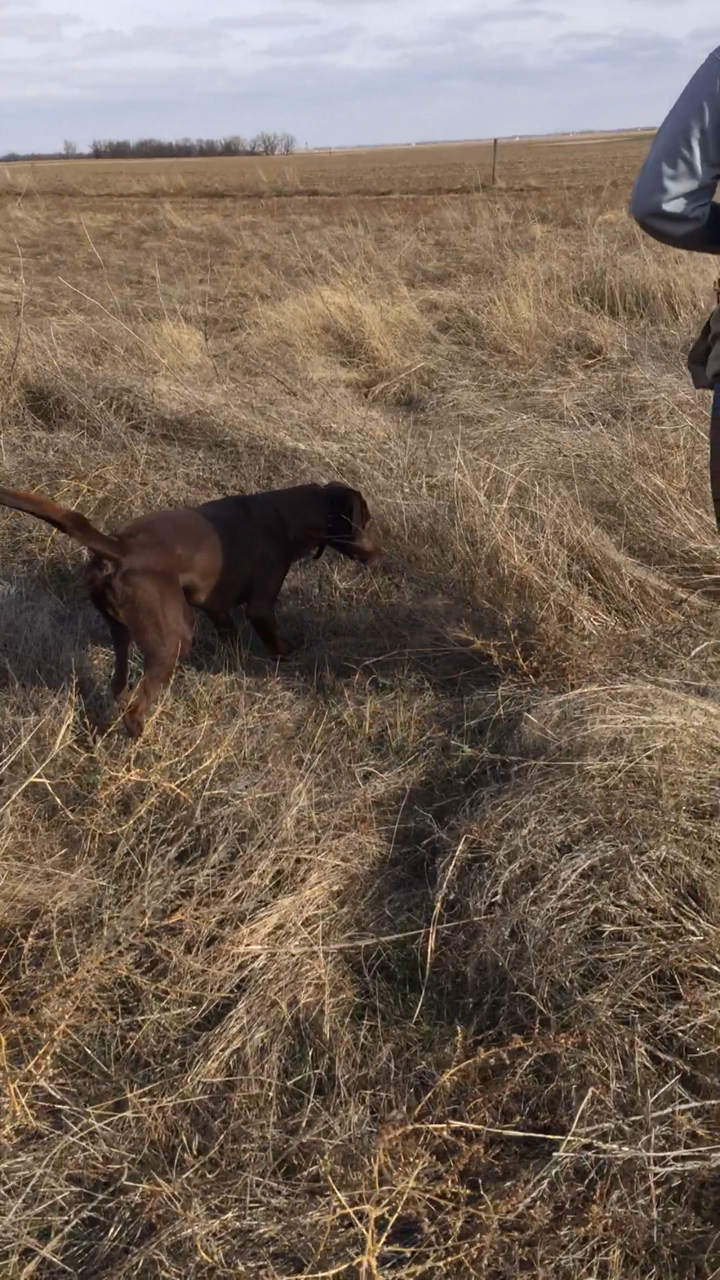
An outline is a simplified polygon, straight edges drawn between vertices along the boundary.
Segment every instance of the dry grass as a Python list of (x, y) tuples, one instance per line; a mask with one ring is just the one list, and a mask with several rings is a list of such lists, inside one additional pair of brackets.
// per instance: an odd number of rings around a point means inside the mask
[[(70, 200), (154, 198), (242, 198), (251, 200), (308, 197), (433, 195), (474, 192), (490, 188), (492, 169), (492, 144), (482, 142), (328, 152), (302, 152), (289, 156), (182, 160), (94, 161), (43, 161), (0, 165), (0, 194), (28, 201), (49, 196), (62, 196)], [(504, 189), (542, 188), (585, 185), (614, 188), (631, 180), (647, 147), (647, 137), (636, 133), (603, 137), (502, 141), (498, 176)]]
[[(36, 190), (4, 197), (0, 290), (1, 460), (4, 480), (58, 496), (108, 524), (155, 506), (315, 477), (359, 482), (384, 526), (390, 566), (374, 576), (328, 558), (292, 571), (281, 606), (296, 655), (278, 670), (244, 633), (231, 651), (200, 624), (196, 648), (138, 745), (91, 729), (106, 708), (109, 643), (79, 587), (79, 551), (31, 519), (3, 514), (0, 592), (0, 932), (3, 960), (0, 1054), (4, 1101), (0, 1172), (0, 1272), (9, 1277), (448, 1277), (711, 1277), (720, 1265), (720, 1039), (719, 648), (716, 596), (720, 560), (706, 482), (706, 408), (683, 376), (683, 349), (702, 316), (713, 267), (642, 242), (623, 212), (627, 144), (562, 148), (563, 189), (397, 199), (303, 199), (257, 205), (214, 199), (186, 167), (165, 199), (140, 197), (135, 168), (112, 167), (115, 199)], [(374, 166), (402, 162), (366, 157), (362, 185), (383, 186)]]

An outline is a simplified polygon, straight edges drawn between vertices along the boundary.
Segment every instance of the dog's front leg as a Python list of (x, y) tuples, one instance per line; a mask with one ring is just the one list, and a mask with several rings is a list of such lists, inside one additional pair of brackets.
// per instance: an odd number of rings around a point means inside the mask
[(291, 651), (291, 647), (280, 637), (277, 621), (275, 614), (274, 601), (271, 603), (254, 599), (246, 606), (246, 615), (252, 627), (270, 653), (279, 658), (286, 657)]
[(231, 613), (228, 611), (217, 611), (205, 608), (204, 612), (214, 626), (219, 639), (226, 641), (232, 639), (235, 632), (235, 628)]

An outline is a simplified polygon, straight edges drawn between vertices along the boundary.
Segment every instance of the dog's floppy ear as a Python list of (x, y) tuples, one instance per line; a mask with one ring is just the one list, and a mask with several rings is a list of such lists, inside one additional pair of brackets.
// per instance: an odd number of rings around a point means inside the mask
[(350, 541), (360, 535), (369, 518), (369, 512), (364, 499), (359, 491), (338, 483), (333, 482), (325, 486), (326, 504), (328, 515), (328, 537), (341, 540)]
[(353, 537), (360, 536), (369, 519), (369, 511), (366, 503), (361, 493), (357, 490), (353, 489), (348, 489), (347, 515), (351, 525)]

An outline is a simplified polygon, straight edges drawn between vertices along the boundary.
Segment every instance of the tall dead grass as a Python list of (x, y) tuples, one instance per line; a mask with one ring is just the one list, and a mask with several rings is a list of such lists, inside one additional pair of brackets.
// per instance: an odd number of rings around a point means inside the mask
[(340, 477), (360, 485), (384, 527), (389, 566), (374, 576), (329, 559), (293, 570), (283, 596), (284, 623), (297, 652), (280, 670), (242, 632), (226, 649), (200, 624), (196, 648), (137, 745), (93, 730), (107, 713), (108, 640), (79, 589), (78, 551), (46, 528), (9, 512), (3, 516), (0, 604), (0, 932), (3, 960), (0, 1066), (4, 1087), (0, 1251), (7, 1276), (511, 1277), (523, 1270), (562, 1278), (710, 1276), (717, 1270), (719, 945), (717, 540), (706, 485), (705, 411), (682, 377), (682, 348), (701, 317), (710, 269), (641, 242), (618, 207), (588, 194), (582, 207), (541, 197), (298, 209), (271, 218), (239, 217), (236, 205), (88, 209), (81, 221), (60, 205), (13, 213), (14, 271), (2, 318), (2, 472), (7, 482), (48, 491), (109, 525), (143, 509), (310, 478)]

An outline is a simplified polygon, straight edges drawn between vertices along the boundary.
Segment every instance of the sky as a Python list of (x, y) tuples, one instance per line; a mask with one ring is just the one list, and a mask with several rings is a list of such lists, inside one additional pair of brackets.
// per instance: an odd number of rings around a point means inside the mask
[(264, 0), (79, 0), (0, 0), (0, 151), (59, 150), (67, 138), (84, 150), (94, 138), (251, 136), (263, 129), (292, 132), (301, 146), (335, 146), (471, 138), (659, 124), (695, 68), (720, 42), (720, 15), (711, 0), (443, 0)]

